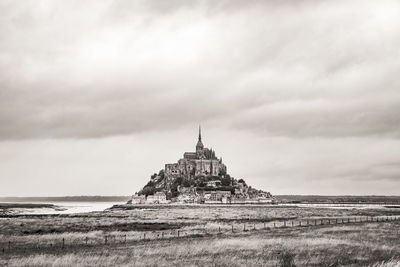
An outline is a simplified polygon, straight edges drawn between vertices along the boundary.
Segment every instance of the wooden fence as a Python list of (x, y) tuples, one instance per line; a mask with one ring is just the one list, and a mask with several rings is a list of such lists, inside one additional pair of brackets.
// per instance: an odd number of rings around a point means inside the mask
[(217, 227), (189, 229), (182, 230), (154, 231), (140, 232), (136, 235), (128, 235), (124, 234), (112, 235), (105, 235), (100, 238), (92, 238), (87, 236), (83, 238), (69, 240), (62, 238), (44, 242), (39, 241), (35, 243), (23, 241), (5, 240), (0, 240), (0, 249), (1, 253), (8, 253), (29, 251), (56, 250), (65, 250), (71, 248), (103, 246), (123, 245), (154, 240), (160, 240), (176, 238), (191, 237), (197, 237), (217, 235), (223, 235), (247, 232), (250, 231), (262, 230), (269, 231), (267, 230), (301, 227), (315, 227), (350, 224), (377, 222), (381, 222), (400, 221), (400, 216), (363, 216), (361, 217), (351, 217), (314, 219), (281, 220), (279, 221), (268, 221), (253, 223), (245, 223), (223, 224)]

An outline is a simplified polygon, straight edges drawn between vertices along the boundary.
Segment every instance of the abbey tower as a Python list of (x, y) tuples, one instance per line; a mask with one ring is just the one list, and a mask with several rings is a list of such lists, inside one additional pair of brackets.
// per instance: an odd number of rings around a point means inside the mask
[(183, 158), (179, 159), (177, 163), (167, 164), (165, 166), (165, 175), (170, 178), (175, 177), (184, 176), (182, 177), (192, 178), (196, 176), (221, 176), (226, 174), (226, 166), (222, 162), (222, 158), (218, 159), (212, 149), (205, 148), (202, 142), (201, 129), (199, 126), (199, 132), (198, 139), (195, 152), (184, 152)]

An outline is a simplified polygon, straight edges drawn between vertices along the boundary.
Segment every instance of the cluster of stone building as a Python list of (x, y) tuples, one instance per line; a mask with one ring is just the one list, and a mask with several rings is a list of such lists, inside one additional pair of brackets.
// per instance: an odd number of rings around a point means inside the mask
[(222, 175), (226, 173), (226, 166), (222, 162), (222, 158), (217, 158), (214, 151), (211, 149), (205, 148), (202, 142), (201, 134), (201, 130), (199, 127), (199, 134), (195, 152), (184, 152), (183, 158), (179, 159), (177, 163), (166, 164), (164, 170), (166, 176), (170, 178), (181, 177), (191, 178), (192, 177), (204, 175), (205, 176), (217, 176)]
[(166, 192), (157, 192), (153, 195), (143, 196), (145, 195), (134, 195), (131, 200), (131, 204), (157, 204), (180, 203), (185, 204), (189, 203), (194, 204), (251, 204), (274, 203), (274, 199), (268, 192), (261, 192), (254, 196), (250, 196), (248, 193), (248, 188), (242, 183), (238, 183), (238, 188), (235, 188), (235, 192), (224, 190), (218, 190), (218, 183), (214, 182), (209, 182), (208, 185), (214, 184), (215, 190), (200, 190), (198, 191), (196, 187), (183, 187), (179, 186), (178, 188), (179, 196), (167, 201)]
[(216, 204), (220, 203), (227, 204), (243, 204), (250, 203), (254, 204), (261, 203), (272, 203), (274, 200), (270, 194), (266, 192), (260, 192), (255, 195), (251, 196), (248, 192), (248, 187), (243, 184), (239, 182), (234, 189), (234, 192), (225, 190), (218, 190), (218, 181), (211, 181), (207, 183), (207, 187), (214, 190), (198, 190), (194, 187), (178, 187), (179, 195), (176, 201), (180, 203), (193, 203)]
[(136, 195), (138, 194), (133, 195), (130, 201), (130, 204), (167, 204), (171, 202), (172, 201), (167, 200), (167, 198), (165, 192), (157, 192), (153, 195), (148, 195), (147, 197), (144, 195)]

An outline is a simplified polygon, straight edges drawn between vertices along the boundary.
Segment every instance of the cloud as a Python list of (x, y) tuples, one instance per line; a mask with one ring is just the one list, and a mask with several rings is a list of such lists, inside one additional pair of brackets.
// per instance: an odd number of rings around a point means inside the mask
[(42, 138), (90, 138), (174, 129), (199, 122), (235, 130), (242, 130), (268, 136), (309, 137), (322, 137), (383, 136), (393, 138), (399, 138), (400, 93), (398, 87), (400, 33), (399, 4), (395, 1), (350, 1), (345, 2), (285, 1), (220, 1), (112, 1), (96, 2), (64, 1), (60, 2), (34, 1), (21, 4), (11, 1), (3, 1), (1, 5), (0, 48), (0, 122), (0, 140)]

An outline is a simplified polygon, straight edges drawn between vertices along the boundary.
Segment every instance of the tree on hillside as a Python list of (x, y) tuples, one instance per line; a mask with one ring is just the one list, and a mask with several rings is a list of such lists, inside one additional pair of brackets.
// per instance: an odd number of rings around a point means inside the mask
[(245, 185), (243, 186), (247, 186), (246, 182), (242, 179), (237, 180), (239, 181), (237, 182), (242, 183)]
[(231, 178), (226, 176), (227, 177), (220, 178), (221, 184), (223, 186), (230, 186), (231, 184)]
[(145, 186), (139, 193), (139, 195), (145, 195), (147, 197), (149, 195), (154, 195), (157, 191), (157, 189), (155, 187), (151, 186)]

